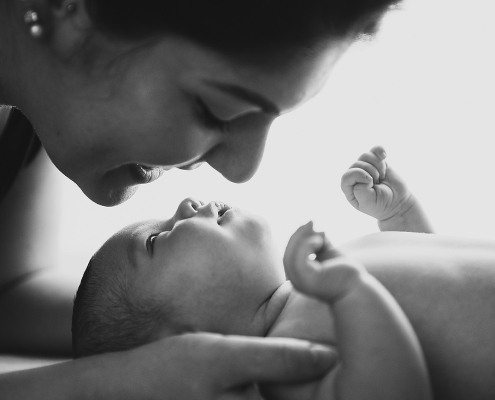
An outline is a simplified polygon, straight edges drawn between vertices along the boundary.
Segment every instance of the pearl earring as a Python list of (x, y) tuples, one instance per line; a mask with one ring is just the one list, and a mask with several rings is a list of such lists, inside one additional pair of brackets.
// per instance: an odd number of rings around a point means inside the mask
[(43, 34), (43, 28), (39, 22), (39, 16), (37, 12), (31, 9), (27, 11), (26, 11), (24, 15), (24, 21), (29, 27), (30, 33), (32, 37), (37, 38), (41, 37)]

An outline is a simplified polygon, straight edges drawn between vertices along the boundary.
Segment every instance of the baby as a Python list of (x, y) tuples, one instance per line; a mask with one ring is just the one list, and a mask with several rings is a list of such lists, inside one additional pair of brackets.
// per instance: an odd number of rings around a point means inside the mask
[[(336, 347), (340, 357), (340, 364), (318, 382), (289, 386), (264, 386), (260, 389), (265, 399), (350, 399), (430, 399), (431, 391), (423, 354), (411, 325), (394, 299), (377, 280), (370, 275), (360, 263), (346, 258), (333, 248), (323, 234), (314, 232), (310, 223), (299, 228), (289, 241), (283, 260), (287, 281), (266, 222), (257, 216), (218, 202), (205, 203), (189, 198), (182, 201), (173, 217), (167, 220), (142, 222), (125, 228), (109, 239), (93, 257), (84, 275), (74, 303), (73, 326), (74, 357), (132, 348), (167, 336), (189, 332), (206, 331), (229, 335), (275, 336), (304, 339)], [(378, 218), (381, 229), (430, 228), (418, 205), (400, 180), (385, 163), (385, 152), (378, 147), (362, 156), (343, 177), (342, 186), (350, 202), (357, 208)], [(316, 286), (328, 303), (323, 303), (299, 293), (307, 286)]]

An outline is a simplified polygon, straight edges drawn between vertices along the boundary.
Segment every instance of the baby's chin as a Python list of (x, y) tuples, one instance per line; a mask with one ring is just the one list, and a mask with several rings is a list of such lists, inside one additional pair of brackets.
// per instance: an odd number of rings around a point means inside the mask
[(293, 287), (290, 281), (285, 280), (275, 291), (269, 300), (265, 310), (265, 331), (264, 336), (268, 336), (273, 326), (280, 316), (286, 305), (290, 295), (293, 290)]

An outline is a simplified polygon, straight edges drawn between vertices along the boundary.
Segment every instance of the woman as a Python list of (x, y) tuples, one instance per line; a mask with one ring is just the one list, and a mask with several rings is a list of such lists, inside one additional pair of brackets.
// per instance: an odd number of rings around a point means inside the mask
[[(235, 182), (247, 181), (255, 172), (261, 158), (269, 126), (275, 118), (308, 100), (319, 90), (336, 60), (359, 34), (371, 33), (392, 0), (285, 2), (249, 1), (234, 4), (230, 1), (205, 2), (201, 1), (2, 0), (0, 4), (0, 104), (17, 106), (33, 126), (45, 150), (39, 150), (32, 130), (18, 110), (2, 110), (5, 127), (1, 135), (0, 268), (0, 350), (5, 351), (42, 351), (54, 354), (68, 354), (70, 313), (75, 284), (52, 271), (55, 240), (57, 193), (52, 181), (53, 164), (77, 184), (88, 198), (101, 205), (114, 206), (130, 198), (140, 184), (152, 182), (170, 168), (193, 169), (205, 161), (228, 179)], [(164, 398), (253, 398), (253, 381), (286, 381), (315, 378), (331, 366), (335, 359), (329, 351), (301, 342), (258, 341), (246, 338), (224, 338), (200, 334), (164, 340), (126, 353), (112, 354), (0, 377), (0, 392), (10, 399), (21, 398)]]

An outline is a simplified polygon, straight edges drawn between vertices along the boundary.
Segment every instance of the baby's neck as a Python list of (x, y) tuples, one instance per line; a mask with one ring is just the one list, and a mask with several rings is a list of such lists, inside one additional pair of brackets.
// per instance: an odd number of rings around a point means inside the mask
[(335, 330), (333, 317), (329, 306), (314, 299), (306, 296), (294, 289), (289, 281), (287, 281), (280, 286), (269, 301), (266, 308), (265, 315), (266, 327), (265, 336), (272, 336), (298, 338), (330, 345), (335, 344)]
[(279, 318), (285, 308), (294, 289), (290, 281), (286, 281), (282, 284), (281, 284), (268, 301), (265, 306), (264, 315), (264, 322), (265, 320), (263, 336), (267, 336), (276, 322)]

